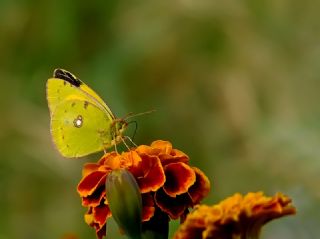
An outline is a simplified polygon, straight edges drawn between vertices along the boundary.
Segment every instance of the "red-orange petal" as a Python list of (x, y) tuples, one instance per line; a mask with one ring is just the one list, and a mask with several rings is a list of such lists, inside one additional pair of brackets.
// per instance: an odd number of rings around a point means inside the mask
[(133, 174), (137, 180), (141, 193), (144, 193), (157, 190), (164, 185), (165, 181), (165, 175), (160, 161), (158, 157), (157, 156), (144, 155), (142, 158), (141, 164), (137, 166), (141, 171), (142, 175), (138, 175), (134, 173), (138, 171), (133, 168), (128, 169), (133, 173)]
[(103, 163), (103, 164), (107, 169), (112, 170), (121, 168), (123, 161), (122, 155), (120, 155), (116, 153), (110, 153), (105, 159)]
[(152, 146), (145, 145), (141, 145), (139, 146), (134, 150), (139, 153), (137, 154), (144, 155), (142, 154), (153, 155), (158, 155), (161, 151), (160, 149), (151, 147)]
[(123, 156), (124, 160), (128, 163), (126, 163), (127, 168), (130, 168), (131, 171), (137, 175), (139, 175), (141, 174), (143, 169), (140, 166), (142, 162), (142, 159), (140, 155), (135, 151), (129, 151), (131, 152), (124, 153)]
[(151, 193), (144, 193), (146, 194), (142, 194), (142, 203), (143, 207), (142, 212), (142, 221), (148, 221), (153, 217), (155, 210), (154, 202)]
[(95, 163), (86, 163), (83, 168), (82, 172), (82, 176), (83, 178), (90, 174), (91, 173), (95, 171), (99, 171), (98, 170), (100, 166), (99, 164)]
[(87, 206), (95, 207), (99, 205), (100, 205), (101, 201), (105, 196), (106, 195), (105, 191), (105, 187), (103, 186), (100, 187), (92, 193), (94, 194), (92, 194), (86, 197), (82, 197), (82, 205), (89, 207)]
[(196, 179), (196, 175), (193, 169), (188, 165), (184, 163), (171, 163), (164, 167), (166, 179), (166, 181), (163, 188), (166, 193), (170, 196), (172, 197), (176, 197), (176, 196), (187, 192), (190, 186), (193, 185)]
[(80, 196), (85, 197), (91, 195), (97, 188), (99, 186), (105, 183), (106, 176), (106, 172), (98, 171), (94, 171), (96, 172), (93, 172), (81, 180), (79, 184), (77, 189)]
[(176, 149), (172, 149), (171, 153), (169, 154), (175, 157), (175, 158), (179, 158), (183, 159), (179, 161), (186, 162), (183, 160), (187, 160), (188, 162), (189, 158), (185, 153), (180, 150)]
[(199, 169), (195, 167), (193, 167), (193, 169), (196, 175), (196, 180), (194, 184), (189, 188), (188, 192), (194, 204), (198, 204), (203, 198), (207, 196), (210, 190), (210, 182), (206, 175)]
[(98, 224), (100, 229), (106, 222), (107, 218), (111, 217), (111, 212), (108, 206), (108, 205), (103, 204), (99, 206), (93, 208), (93, 214), (94, 222)]
[(182, 216), (184, 212), (188, 207), (192, 205), (192, 204), (191, 200), (187, 193), (180, 195), (179, 195), (174, 198), (169, 196), (161, 189), (159, 189), (155, 194), (155, 201), (157, 205), (161, 210), (169, 215), (171, 219), (177, 219), (181, 216)]
[(111, 152), (104, 154), (100, 160), (99, 159), (98, 164), (102, 165), (106, 163), (105, 162), (109, 160), (110, 159), (112, 159), (119, 155), (119, 154), (113, 151), (114, 152)]
[(156, 148), (161, 150), (161, 153), (166, 154), (170, 154), (170, 153), (172, 150), (172, 145), (169, 141), (159, 140), (155, 140), (157, 141), (153, 141), (151, 145), (152, 148)]
[(103, 239), (104, 236), (106, 236), (106, 225), (103, 225), (101, 228), (96, 230), (96, 234), (98, 239)]
[(188, 163), (189, 159), (190, 158), (181, 151), (174, 149), (172, 149), (171, 154), (159, 154), (159, 157), (161, 161), (163, 166), (167, 165), (167, 164), (179, 162)]

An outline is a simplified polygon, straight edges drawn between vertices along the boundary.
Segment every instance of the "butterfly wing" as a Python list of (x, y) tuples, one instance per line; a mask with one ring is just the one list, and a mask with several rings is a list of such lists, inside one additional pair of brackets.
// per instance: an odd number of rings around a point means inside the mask
[(109, 108), (101, 98), (89, 87), (73, 75), (65, 70), (57, 69), (54, 73), (54, 77), (47, 80), (47, 98), (50, 111), (51, 121), (51, 130), (53, 141), (62, 155), (66, 157), (79, 157), (87, 155), (94, 152), (100, 151), (111, 146), (112, 137), (111, 136), (111, 125), (115, 117)]
[(50, 111), (52, 113), (57, 105), (61, 103), (60, 102), (69, 98), (74, 98), (77, 96), (84, 98), (89, 102), (98, 106), (108, 114), (110, 118), (115, 119), (115, 117), (110, 109), (97, 93), (94, 91), (83, 82), (75, 76), (69, 72), (65, 70), (61, 69), (56, 69), (54, 72), (54, 78), (48, 79), (47, 84), (47, 98)]
[(95, 105), (83, 99), (77, 98), (79, 99), (68, 99), (63, 101), (58, 105), (55, 108), (51, 116), (51, 131), (53, 140), (57, 148), (64, 157), (81, 157), (96, 152), (100, 151), (111, 146), (112, 139), (111, 130), (111, 126), (112, 122), (105, 112)]

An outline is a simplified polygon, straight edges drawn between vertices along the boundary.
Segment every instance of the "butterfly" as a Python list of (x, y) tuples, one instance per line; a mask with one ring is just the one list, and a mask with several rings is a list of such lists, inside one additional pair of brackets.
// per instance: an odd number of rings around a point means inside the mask
[(99, 95), (73, 74), (63, 69), (56, 69), (53, 74), (53, 78), (48, 78), (46, 86), (47, 98), (51, 121), (50, 122), (51, 135), (54, 143), (59, 152), (65, 157), (70, 158), (75, 158), (85, 156), (95, 152), (104, 150), (116, 145), (126, 137), (123, 134), (128, 125), (127, 121), (123, 118), (116, 118), (110, 109)]

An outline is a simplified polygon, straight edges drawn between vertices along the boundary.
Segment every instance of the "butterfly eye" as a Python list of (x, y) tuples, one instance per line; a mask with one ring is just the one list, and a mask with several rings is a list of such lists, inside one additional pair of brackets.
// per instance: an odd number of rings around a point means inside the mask
[(75, 127), (78, 128), (80, 128), (81, 127), (83, 123), (83, 119), (81, 115), (78, 115), (77, 118), (75, 118), (73, 122)]

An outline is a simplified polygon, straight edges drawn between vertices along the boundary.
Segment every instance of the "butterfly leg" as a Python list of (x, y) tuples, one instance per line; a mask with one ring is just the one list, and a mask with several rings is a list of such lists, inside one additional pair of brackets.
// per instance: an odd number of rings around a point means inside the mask
[(119, 154), (117, 149), (117, 145), (115, 144), (114, 143), (115, 151), (118, 155)]
[(123, 143), (126, 147), (129, 151), (130, 149), (128, 145), (127, 145), (124, 139), (124, 137), (121, 137), (121, 139)]
[(115, 136), (113, 133), (113, 135), (114, 141), (113, 139), (115, 151), (118, 155), (119, 154), (117, 148), (117, 144), (115, 140)]
[(133, 144), (136, 148), (137, 146), (129, 136), (124, 136), (125, 138), (129, 140), (132, 144), (132, 146)]

